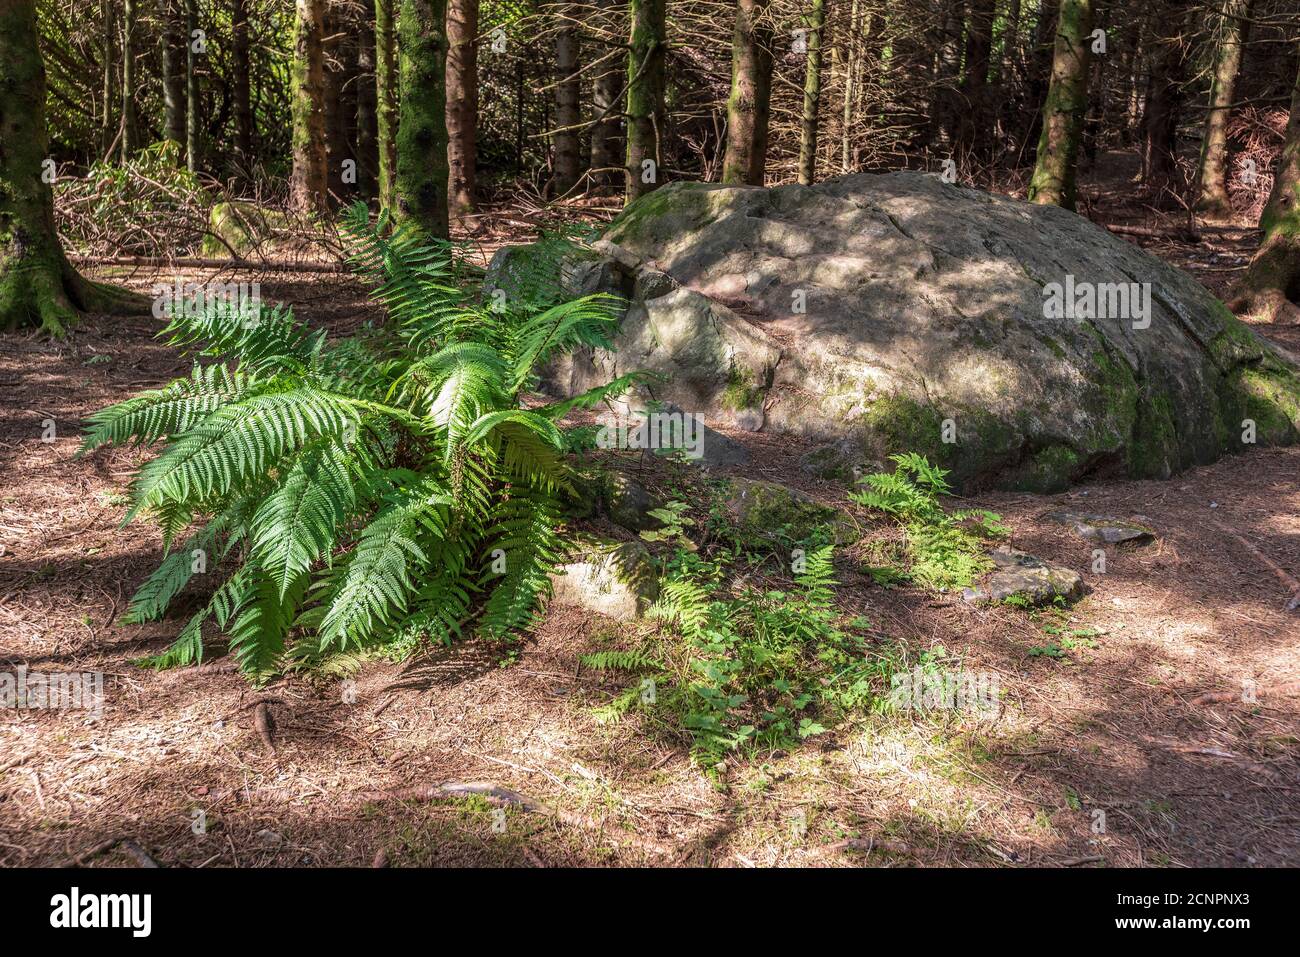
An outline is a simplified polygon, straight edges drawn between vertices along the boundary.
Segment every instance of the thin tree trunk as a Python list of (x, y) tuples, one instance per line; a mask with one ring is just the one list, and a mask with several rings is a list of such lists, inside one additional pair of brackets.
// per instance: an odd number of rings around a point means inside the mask
[[(591, 130), (590, 167), (592, 171), (591, 184), (600, 192), (618, 184), (614, 170), (619, 166), (623, 150), (621, 124), (623, 86), (627, 77), (612, 62), (603, 66), (593, 80), (593, 111), (597, 119)], [(609, 11), (618, 0), (604, 0), (602, 10)]]
[(176, 0), (159, 0), (159, 15), (162, 26), (160, 42), (162, 85), (164, 112), (164, 135), (166, 139), (176, 144), (178, 158), (183, 156), (186, 137), (186, 122), (184, 48), (183, 31)]
[(1185, 18), (1178, 15), (1179, 5), (1174, 1), (1153, 8), (1155, 48), (1150, 65), (1145, 112), (1143, 120), (1142, 164), (1142, 181), (1153, 193), (1160, 194), (1177, 187), (1177, 131), (1184, 98), (1182, 84), (1187, 52), (1180, 27)]
[(232, 54), (234, 65), (233, 86), (235, 141), (235, 149), (240, 164), (244, 172), (251, 166), (253, 155), (253, 119), (250, 90), (251, 65), (248, 14), (248, 0), (232, 0)]
[(355, 71), (351, 25), (347, 8), (337, 0), (325, 0), (323, 72), (323, 97), (328, 193), (331, 204), (337, 198), (350, 195), (356, 185), (345, 181), (345, 163), (352, 161), (355, 175), (355, 163), (349, 133), (350, 120), (355, 120), (355, 86), (348, 83)]
[(980, 157), (988, 156), (993, 124), (989, 115), (988, 82), (997, 0), (971, 0), (965, 55), (965, 72), (961, 88), (964, 106), (957, 124), (959, 148), (964, 152), (970, 152)]
[(116, 95), (116, 44), (115, 8), (113, 0), (103, 0), (101, 7), (103, 23), (103, 45), (102, 56), (103, 66), (102, 81), (103, 107), (100, 126), (101, 140), (100, 148), (101, 154), (106, 156), (113, 145), (117, 130), (113, 123), (114, 113), (113, 105)]
[(1038, 146), (1036, 167), (1029, 188), (1030, 202), (1058, 205), (1073, 211), (1076, 197), (1077, 160), (1087, 105), (1087, 87), (1089, 72), (1092, 0), (1061, 0), (1051, 80), (1043, 113), (1043, 126)]
[(1260, 247), (1240, 281), (1229, 304), (1234, 310), (1264, 321), (1300, 321), (1300, 248), (1300, 73), (1293, 89), (1290, 112), (1283, 149), (1279, 159), (1271, 194), (1260, 220), (1263, 235)]
[(1252, 15), (1253, 0), (1226, 0), (1220, 24), (1220, 35), (1215, 59), (1202, 147), (1198, 165), (1199, 196), (1196, 207), (1213, 218), (1228, 217), (1232, 211), (1227, 189), (1227, 132), (1230, 106), (1233, 102), (1237, 77), (1241, 64), (1244, 45), (1248, 42), (1249, 20)]
[(721, 182), (730, 184), (763, 185), (767, 147), (773, 62), (772, 47), (772, 31), (767, 15), (768, 0), (737, 0), (733, 38), (731, 91), (727, 106), (728, 137)]
[(577, 11), (567, 6), (561, 8), (555, 42), (555, 65), (557, 77), (555, 96), (554, 172), (551, 184), (552, 196), (564, 196), (577, 184), (581, 170), (580, 147), (580, 79), (577, 75), (579, 67), (579, 40), (576, 21)]
[(197, 70), (197, 56), (195, 32), (198, 28), (196, 0), (184, 0), (184, 6), (186, 29), (185, 45), (186, 91), (186, 155), (187, 167), (191, 173), (197, 172), (200, 166), (200, 112)]
[(123, 0), (122, 16), (122, 118), (121, 155), (124, 163), (132, 157), (138, 148), (138, 126), (135, 97), (138, 82), (135, 61), (135, 36), (137, 20), (137, 0)]
[(124, 313), (144, 311), (144, 298), (83, 279), (68, 262), (55, 231), (52, 187), (42, 178), (49, 149), (45, 121), (46, 82), (39, 42), (34, 0), (0, 0), (0, 143), (0, 296), (0, 331), (36, 325), (53, 335), (62, 335), (82, 311)]
[(448, 47), (447, 70), (447, 103), (449, 190), (449, 214), (457, 218), (473, 213), (476, 207), (477, 118), (478, 113), (477, 41), (479, 18), (479, 0), (450, 0), (447, 15)]
[(801, 120), (801, 135), (798, 182), (803, 185), (811, 185), (816, 179), (816, 168), (822, 56), (822, 37), (825, 20), (825, 0), (812, 0), (812, 6), (805, 22), (806, 59), (803, 110)]
[(631, 24), (628, 64), (626, 169), (627, 173), (626, 200), (630, 202), (657, 188), (662, 182), (659, 146), (665, 120), (665, 58), (666, 36), (665, 0), (629, 0), (629, 13)]
[(324, 50), (325, 0), (296, 0), (295, 52), (291, 84), (292, 142), (292, 169), (290, 189), (291, 206), (300, 211), (322, 210), (326, 207), (328, 182), (327, 173), (325, 115), (323, 104), (324, 86)]
[(854, 84), (856, 73), (856, 65), (855, 58), (858, 42), (857, 36), (859, 19), (859, 0), (852, 0), (849, 14), (848, 33), (845, 39), (842, 116), (841, 139), (841, 173), (850, 172), (850, 144), (853, 125)]
[(377, 93), (375, 32), (373, 28), (374, 0), (364, 0), (355, 26), (357, 33), (356, 124), (356, 148), (358, 167), (358, 191), (366, 200), (376, 196), (378, 170)]
[(397, 148), (397, 204), (400, 217), (417, 224), (433, 238), (449, 238), (446, 100), (446, 0), (400, 0), (399, 27), (400, 123)]
[(375, 0), (375, 40), (376, 44), (375, 77), (377, 107), (376, 120), (378, 155), (378, 186), (380, 207), (393, 210), (396, 203), (396, 191), (397, 134), (399, 126), (398, 91), (399, 85), (397, 73), (394, 7), (394, 0)]

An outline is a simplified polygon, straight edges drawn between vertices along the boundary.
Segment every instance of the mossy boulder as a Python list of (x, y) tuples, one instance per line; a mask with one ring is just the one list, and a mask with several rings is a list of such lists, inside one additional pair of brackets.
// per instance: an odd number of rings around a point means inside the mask
[(568, 395), (631, 369), (654, 369), (664, 380), (647, 387), (652, 396), (726, 423), (748, 414), (746, 426), (853, 444), (868, 461), (903, 451), (919, 451), (949, 471), (960, 489), (986, 485), (1049, 492), (1093, 474), (1163, 477), (1253, 445), (1300, 441), (1300, 379), (1293, 358), (1261, 340), (1190, 276), (1075, 214), (945, 183), (931, 174), (900, 172), (765, 189), (686, 183), (670, 184), (628, 206), (578, 269), (586, 290), (620, 291), (630, 302), (613, 352), (592, 350), (576, 355), (550, 383)]
[(208, 234), (203, 237), (202, 254), (208, 258), (230, 258), (232, 249), (239, 258), (244, 258), (274, 240), (277, 233), (285, 231), (289, 225), (288, 217), (284, 213), (243, 202), (231, 201), (216, 204), (210, 212)]

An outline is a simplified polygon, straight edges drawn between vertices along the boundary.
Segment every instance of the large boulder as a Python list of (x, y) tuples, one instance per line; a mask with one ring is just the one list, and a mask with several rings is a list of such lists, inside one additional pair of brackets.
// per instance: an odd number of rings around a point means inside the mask
[(961, 487), (983, 484), (1047, 491), (1096, 472), (1161, 478), (1250, 443), (1291, 443), (1300, 438), (1300, 381), (1292, 357), (1265, 343), (1188, 275), (1073, 213), (943, 183), (936, 175), (899, 171), (768, 189), (687, 183), (668, 185), (629, 205), (587, 255), (567, 270), (569, 292), (615, 291), (630, 300), (614, 352), (582, 352), (551, 369), (549, 385), (567, 395), (635, 368), (659, 372), (665, 380), (648, 387), (653, 396), (715, 420), (853, 444), (871, 462), (897, 451), (918, 451), (951, 471)]

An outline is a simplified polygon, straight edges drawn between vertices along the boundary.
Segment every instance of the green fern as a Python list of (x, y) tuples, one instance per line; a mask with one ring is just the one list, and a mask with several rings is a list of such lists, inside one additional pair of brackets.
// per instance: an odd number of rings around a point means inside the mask
[(383, 648), (384, 654), (408, 654), (425, 642), (450, 643), (469, 629), (499, 637), (530, 626), (563, 549), (561, 495), (571, 492), (568, 437), (558, 423), (569, 412), (615, 397), (641, 381), (634, 373), (568, 401), (539, 406), (521, 401), (545, 361), (578, 347), (609, 346), (616, 327), (617, 302), (607, 295), (568, 300), (557, 290), (515, 299), (499, 310), (485, 304), (476, 270), (457, 258), (456, 249), (382, 217), (374, 224), (359, 204), (342, 217), (354, 264), (388, 314), (340, 342), (304, 325), (284, 306), (262, 307), (254, 318), (221, 302), (175, 310), (162, 334), (171, 344), (210, 361), (165, 387), (129, 399), (91, 416), (82, 452), (111, 444), (161, 445), (133, 478), (127, 520), (148, 516), (163, 529), (165, 546), (184, 541), (140, 587), (127, 610), (128, 621), (157, 620), (195, 576), (192, 555), (198, 549), (225, 580), (167, 650), (143, 661), (158, 668), (202, 660), (206, 629), (223, 632), (242, 671), (259, 682), (291, 662), (298, 667)]

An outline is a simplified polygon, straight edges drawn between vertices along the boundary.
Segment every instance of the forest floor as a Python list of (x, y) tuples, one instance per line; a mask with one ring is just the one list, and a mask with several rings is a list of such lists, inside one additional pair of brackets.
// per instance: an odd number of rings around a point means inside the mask
[[(143, 453), (119, 448), (77, 460), (78, 432), (90, 412), (187, 371), (189, 363), (153, 337), (157, 322), (91, 316), (64, 341), (7, 335), (0, 345), (0, 668), (106, 673), (103, 717), (73, 711), (9, 711), (0, 716), (0, 865), (131, 864), (141, 849), (163, 866), (367, 865), (601, 865), (1300, 865), (1300, 612), (1285, 610), (1290, 590), (1258, 556), (1300, 574), (1300, 448), (1257, 450), (1160, 481), (1090, 482), (1058, 495), (991, 493), (970, 501), (1003, 514), (1014, 546), (1085, 573), (1091, 592), (1067, 612), (1028, 613), (1009, 607), (977, 607), (910, 587), (886, 589), (851, 571), (842, 574), (841, 596), (882, 635), (915, 653), (942, 646), (969, 670), (997, 673), (1005, 698), (996, 720), (905, 712), (865, 717), (811, 739), (799, 750), (735, 762), (721, 789), (690, 764), (684, 743), (635, 717), (604, 727), (591, 714), (618, 686), (577, 661), (613, 633), (647, 627), (554, 608), (534, 635), (514, 650), (469, 641), (401, 666), (371, 661), (358, 676), (355, 702), (345, 702), (337, 682), (288, 677), (260, 693), (219, 665), (154, 673), (129, 662), (166, 647), (181, 619), (128, 627), (116, 624), (132, 592), (161, 556), (160, 536), (147, 525), (120, 526), (124, 489)], [(264, 297), (292, 302), (298, 314), (337, 334), (373, 314), (361, 288), (341, 277), (262, 277)], [(1141, 519), (1158, 531), (1156, 543), (1110, 553), (1106, 575), (1088, 575), (1092, 545), (1041, 516), (1059, 506)], [(1220, 293), (1252, 247), (1252, 230), (1224, 228), (1195, 244), (1142, 240)], [(844, 508), (844, 489), (810, 479), (796, 465), (805, 448), (785, 437), (727, 431), (755, 454), (744, 474), (787, 483)], [(402, 801), (401, 790), (447, 782), (488, 782), (545, 803), (556, 813), (510, 811), (503, 822), (483, 800)], [(1090, 214), (1107, 221), (1153, 222), (1128, 199), (1095, 191)], [(275, 752), (264, 746), (250, 703), (273, 698)], [(1258, 327), (1261, 333), (1300, 353), (1300, 327)], [(156, 277), (138, 270), (124, 280), (145, 291)], [(46, 418), (57, 424), (54, 442), (40, 440)]]

